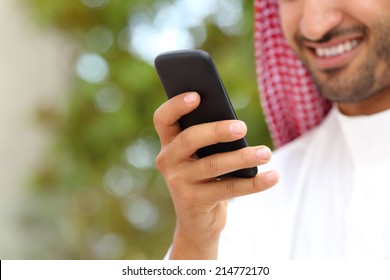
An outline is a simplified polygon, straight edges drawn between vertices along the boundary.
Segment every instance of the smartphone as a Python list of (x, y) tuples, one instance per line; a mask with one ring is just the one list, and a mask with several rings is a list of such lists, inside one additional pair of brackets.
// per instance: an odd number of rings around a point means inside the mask
[[(216, 121), (237, 119), (236, 115), (230, 101), (217, 69), (210, 56), (206, 51), (192, 49), (167, 52), (159, 55), (155, 58), (155, 67), (168, 98), (185, 92), (194, 91), (198, 93), (201, 97), (201, 102), (198, 108), (179, 119), (179, 124), (182, 130), (194, 125)], [(248, 146), (246, 139), (244, 138), (233, 142), (219, 143), (201, 148), (196, 153), (199, 158), (206, 157), (213, 154), (234, 151)], [(221, 176), (220, 178), (235, 177), (249, 178), (255, 176), (258, 171), (256, 166), (251, 168), (241, 169)]]

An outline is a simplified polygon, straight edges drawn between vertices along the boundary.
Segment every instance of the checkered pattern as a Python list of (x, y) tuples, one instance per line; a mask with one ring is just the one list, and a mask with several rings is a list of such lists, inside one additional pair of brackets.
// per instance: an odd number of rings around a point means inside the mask
[(256, 68), (261, 100), (266, 119), (275, 147), (280, 147), (319, 124), (326, 115), (331, 107), (330, 102), (320, 97), (313, 81), (307, 69), (295, 55), (285, 41), (280, 24), (278, 6), (277, 0), (255, 0), (255, 32)]

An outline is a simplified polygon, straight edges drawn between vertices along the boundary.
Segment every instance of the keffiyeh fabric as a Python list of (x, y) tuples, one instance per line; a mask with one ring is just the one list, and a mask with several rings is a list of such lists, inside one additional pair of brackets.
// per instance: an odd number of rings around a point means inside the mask
[(280, 147), (304, 133), (319, 124), (328, 112), (331, 106), (330, 102), (322, 98), (318, 93), (315, 85), (307, 69), (295, 55), (286, 42), (281, 28), (277, 0), (255, 0), (255, 34), (256, 68), (261, 101), (265, 116), (275, 147)]

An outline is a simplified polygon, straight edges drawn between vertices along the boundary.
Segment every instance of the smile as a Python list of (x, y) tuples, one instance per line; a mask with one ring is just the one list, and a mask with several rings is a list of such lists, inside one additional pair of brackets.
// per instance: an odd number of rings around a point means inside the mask
[(322, 71), (328, 71), (338, 69), (338, 70), (343, 68), (352, 62), (357, 56), (365, 40), (365, 38), (359, 34), (349, 34), (351, 35), (341, 36), (335, 37), (330, 40), (323, 42), (305, 41), (304, 46), (308, 52), (307, 53), (308, 63), (310, 64), (310, 68), (315, 69)]
[(358, 40), (354, 39), (354, 40), (344, 42), (334, 46), (330, 47), (319, 47), (314, 49), (315, 54), (319, 57), (329, 57), (338, 56), (348, 52), (352, 50), (357, 47), (359, 43)]

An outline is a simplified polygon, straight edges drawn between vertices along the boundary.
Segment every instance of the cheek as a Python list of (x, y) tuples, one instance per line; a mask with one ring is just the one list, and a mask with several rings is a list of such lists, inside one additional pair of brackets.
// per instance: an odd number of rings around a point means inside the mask
[(386, 0), (349, 0), (345, 2), (344, 7), (346, 11), (348, 11), (350, 15), (355, 17), (357, 19), (365, 21), (366, 20), (371, 20), (376, 18), (382, 14), (386, 14), (387, 18), (390, 11), (390, 1)]
[(294, 37), (298, 34), (301, 15), (300, 16), (301, 11), (300, 2), (302, 1), (294, 1), (281, 0), (279, 3), (279, 12), (281, 23), (282, 29), (285, 37), (289, 45), (293, 47), (294, 45)]
[(355, 23), (364, 25), (370, 28), (378, 19), (388, 19), (390, 12), (390, 0), (343, 0), (340, 8), (341, 8), (345, 18)]

